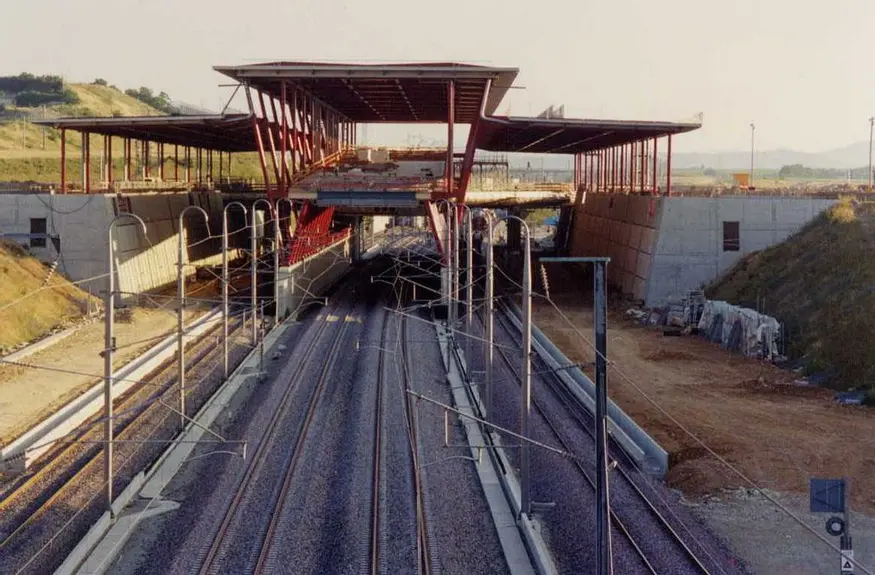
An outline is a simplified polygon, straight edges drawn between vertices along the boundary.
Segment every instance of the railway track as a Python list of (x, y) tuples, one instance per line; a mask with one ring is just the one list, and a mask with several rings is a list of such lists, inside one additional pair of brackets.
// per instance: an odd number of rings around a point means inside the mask
[[(334, 323), (324, 322), (299, 361), (295, 376), (286, 385), (285, 392), (227, 506), (198, 568), (200, 574), (297, 572), (342, 573), (432, 573), (432, 549), (418, 455), (415, 416), (404, 389), (411, 379), (404, 324), (386, 316), (380, 303), (387, 289), (367, 286), (364, 294), (347, 293), (344, 301), (324, 313), (345, 321), (332, 333), (327, 332)], [(355, 336), (360, 338), (353, 357), (343, 355)], [(369, 332), (379, 336), (367, 341)]]
[[(272, 556), (272, 539), (282, 519), (281, 514), (289, 491), (289, 487), (320, 397), (338, 349), (348, 328), (345, 319), (349, 306), (345, 300), (338, 308), (326, 311), (315, 335), (304, 352), (298, 369), (289, 383), (240, 482), (204, 557), (199, 573), (204, 574), (231, 572), (245, 573), (265, 571)], [(339, 318), (340, 327), (333, 337), (318, 380), (308, 395), (307, 409), (293, 430), (285, 426), (290, 419), (295, 419), (291, 413), (296, 390), (302, 385), (308, 370), (322, 344), (322, 338), (333, 324), (329, 319), (329, 314)], [(273, 503), (265, 511), (271, 520), (259, 530), (257, 518), (249, 516), (248, 511), (256, 508), (247, 506), (264, 491), (259, 487), (278, 469), (271, 469), (278, 463), (269, 457), (284, 445), (294, 445), (288, 454), (280, 488)]]
[[(621, 498), (626, 506), (636, 502), (645, 512), (645, 517), (638, 516), (632, 524), (624, 521), (613, 507), (610, 514), (611, 525), (633, 549), (643, 572), (657, 574), (669, 572), (676, 573), (700, 573), (706, 575), (715, 572), (693, 551), (684, 538), (631, 477), (625, 466), (633, 463), (619, 447), (611, 443), (609, 450), (618, 464), (613, 466), (611, 471), (615, 479), (611, 483), (611, 497), (614, 502)], [(594, 446), (593, 422), (585, 420), (582, 414), (585, 410), (556, 380), (556, 375), (547, 374), (540, 377), (564, 409), (566, 413), (587, 436)], [(533, 394), (532, 404), (536, 412), (565, 451), (576, 454), (575, 442), (570, 436)], [(519, 335), (504, 315), (505, 311), (498, 314), (498, 325), (511, 343), (520, 346)], [(595, 492), (595, 479), (578, 457), (569, 461)], [(498, 356), (518, 382), (519, 366), (512, 362), (504, 348), (496, 345)], [(669, 571), (665, 570), (668, 555), (674, 558)], [(680, 572), (678, 562), (684, 563), (684, 570)], [(545, 365), (538, 368), (546, 371)], [(659, 544), (654, 543), (658, 537)]]
[(378, 575), (382, 572), (380, 556), (385, 536), (385, 527), (381, 520), (381, 501), (385, 496), (381, 483), (381, 476), (383, 469), (383, 443), (382, 439), (383, 419), (383, 394), (385, 382), (385, 357), (386, 333), (389, 321), (384, 321), (382, 326), (377, 365), (377, 376), (374, 412), (371, 493), (370, 569), (370, 575)]
[[(61, 446), (50, 454), (35, 472), (13, 487), (0, 503), (0, 573), (48, 573), (60, 564), (68, 553), (105, 509), (102, 446), (102, 430), (96, 417), (85, 424), (72, 443)], [(115, 428), (115, 463), (114, 492), (119, 494), (137, 473), (157, 458), (179, 429), (179, 415), (169, 407), (179, 404), (174, 362), (168, 362), (144, 385), (140, 385), (117, 400)], [(188, 379), (187, 400), (189, 411), (193, 414), (222, 380), (221, 349), (213, 343), (221, 329), (219, 325), (190, 345), (191, 358), (187, 370)], [(233, 347), (232, 358), (235, 362), (245, 356), (245, 347), (238, 344)], [(237, 335), (241, 323), (235, 320), (231, 334)]]
[[(412, 465), (411, 470), (415, 494), (418, 571), (420, 575), (430, 575), (432, 571), (432, 552), (433, 546), (428, 527), (428, 516), (425, 481), (425, 471), (421, 465), (419, 456), (420, 450), (419, 427), (413, 399), (405, 393), (404, 401), (405, 415), (411, 452)], [(405, 390), (412, 389), (411, 372), (411, 356), (409, 352), (408, 321), (407, 316), (400, 316), (401, 359), (402, 379)]]

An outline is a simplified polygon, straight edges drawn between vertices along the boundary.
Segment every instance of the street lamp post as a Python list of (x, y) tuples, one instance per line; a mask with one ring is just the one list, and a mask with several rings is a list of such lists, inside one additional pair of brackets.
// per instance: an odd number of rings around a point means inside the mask
[(445, 268), (446, 270), (445, 279), (442, 286), (447, 306), (447, 324), (450, 338), (452, 336), (453, 317), (452, 310), (453, 304), (452, 300), (453, 294), (453, 287), (452, 280), (453, 264), (452, 235), (451, 230), (452, 222), (455, 218), (455, 209), (453, 203), (445, 199), (440, 199), (434, 203), (446, 203), (446, 226), (444, 232), (444, 257), (446, 264)]
[(228, 252), (229, 247), (228, 228), (228, 211), (233, 205), (243, 210), (244, 218), (244, 225), (247, 214), (247, 209), (242, 203), (235, 201), (229, 203), (223, 210), (222, 264), (223, 311), (223, 372), (226, 380), (229, 374), (229, 345), (228, 341), (229, 303), (229, 287)]
[[(284, 201), (289, 204), (289, 220), (294, 212), (294, 203), (288, 198), (280, 198), (276, 200), (275, 207), (276, 226), (275, 224), (276, 236), (275, 271), (275, 304), (276, 308), (275, 315), (275, 323), (278, 324), (281, 318), (280, 309), (280, 303), (281, 291), (279, 286), (280, 282), (280, 247), (283, 242), (282, 237), (282, 233), (280, 229), (280, 211), (279, 204)], [(288, 265), (288, 260), (285, 264)]]
[(749, 188), (753, 188), (754, 182), (754, 174), (755, 142), (754, 138), (755, 136), (755, 124), (751, 122), (750, 126), (751, 130), (751, 154), (749, 184)]
[(132, 218), (138, 221), (145, 237), (146, 235), (146, 224), (139, 216), (126, 212), (121, 212), (109, 223), (108, 232), (107, 288), (105, 302), (105, 345), (103, 353), (104, 359), (104, 443), (106, 508), (112, 515), (113, 490), (113, 462), (112, 458), (113, 448), (113, 352), (115, 347), (114, 336), (114, 295), (115, 290), (114, 279), (114, 255), (113, 233), (116, 223), (123, 218)]
[(184, 269), (184, 220), (186, 213), (192, 210), (201, 212), (208, 224), (209, 218), (207, 212), (199, 206), (188, 206), (182, 210), (179, 216), (178, 241), (178, 306), (177, 314), (178, 330), (178, 377), (180, 400), (179, 404), (181, 427), (185, 427), (186, 422), (185, 409), (185, 359), (184, 350), (185, 346), (184, 337), (185, 280)]
[(494, 281), (493, 268), (494, 262), (493, 239), (494, 228), (493, 223), (494, 217), (491, 211), (485, 211), (487, 219), (486, 265), (485, 276), (485, 334), (486, 344), (485, 365), (486, 375), (485, 380), (484, 417), (488, 422), (492, 416), (493, 394), (493, 365), (494, 315)]
[(253, 347), (257, 344), (258, 336), (257, 322), (256, 321), (258, 312), (257, 305), (257, 233), (256, 220), (257, 208), (260, 203), (264, 203), (267, 207), (268, 214), (272, 214), (272, 206), (268, 201), (262, 198), (255, 201), (252, 206), (251, 251), (251, 265), (250, 269), (251, 275), (251, 300), (252, 318), (251, 343)]
[[(531, 409), (531, 321), (531, 234), (527, 222), (518, 216), (508, 215), (501, 219), (506, 221), (510, 219), (518, 220), (525, 234), (525, 241), (523, 247), (523, 253), (522, 302), (523, 306), (522, 315), (521, 383), (522, 391), (521, 395), (520, 434), (525, 439), (529, 438)], [(528, 440), (523, 440), (520, 446), (520, 474), (521, 478), (520, 493), (520, 512), (529, 515), (531, 510), (531, 477), (530, 473), (531, 459), (531, 445)]]

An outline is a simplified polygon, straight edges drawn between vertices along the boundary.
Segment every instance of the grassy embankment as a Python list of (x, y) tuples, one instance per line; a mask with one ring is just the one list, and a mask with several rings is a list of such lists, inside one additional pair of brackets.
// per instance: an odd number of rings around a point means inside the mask
[(20, 299), (40, 289), (48, 273), (46, 266), (28, 254), (18, 245), (0, 241), (0, 283), (3, 287), (0, 293), (0, 350), (7, 349), (39, 338), (66, 321), (82, 317), (87, 310), (87, 294), (71, 284), (59, 274), (54, 274), (46, 286), (50, 288), (24, 299)]
[(784, 323), (790, 357), (805, 357), (808, 372), (833, 371), (837, 374), (829, 383), (837, 389), (867, 388), (875, 391), (875, 203), (857, 203), (844, 199), (819, 216), (785, 242), (743, 258), (732, 270), (707, 289), (708, 298), (750, 306), (764, 299), (764, 311)]
[[(46, 146), (43, 150), (42, 127), (28, 124), (23, 132), (21, 121), (0, 124), (0, 181), (10, 181), (56, 183), (60, 181), (60, 131), (46, 128)], [(90, 84), (70, 84), (70, 88), (76, 93), (80, 100), (79, 104), (50, 106), (46, 110), (53, 115), (70, 116), (126, 116), (163, 115), (158, 110), (110, 87)], [(66, 137), (68, 182), (77, 182), (81, 180), (81, 136), (77, 133), (69, 132)], [(232, 161), (232, 175), (241, 178), (261, 178), (261, 171), (255, 154), (235, 154)], [(102, 136), (91, 136), (91, 170), (94, 178), (99, 173), (102, 147)], [(117, 178), (123, 175), (122, 148), (122, 139), (112, 138), (114, 174)], [(165, 169), (169, 175), (173, 173), (173, 148), (168, 146), (165, 150)], [(12, 110), (32, 113), (39, 117), (41, 110), (23, 108)], [(153, 151), (152, 165), (153, 173), (157, 173), (157, 161)]]

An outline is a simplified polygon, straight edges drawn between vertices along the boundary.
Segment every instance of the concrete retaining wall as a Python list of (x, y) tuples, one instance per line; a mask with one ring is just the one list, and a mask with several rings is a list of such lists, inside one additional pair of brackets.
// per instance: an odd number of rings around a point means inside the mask
[[(741, 258), (749, 253), (767, 248), (783, 241), (834, 203), (837, 200), (790, 197), (757, 197), (740, 196), (709, 198), (665, 198), (662, 204), (658, 238), (646, 299), (647, 305), (658, 305), (668, 300), (679, 300), (688, 291), (709, 283), (725, 272)], [(723, 222), (739, 222), (739, 251), (723, 251)]]
[[(588, 194), (583, 204), (576, 209), (569, 251), (574, 256), (607, 256), (612, 259), (608, 267), (608, 283), (626, 294), (651, 306), (682, 298), (686, 292), (711, 282), (746, 255), (783, 241), (837, 200), (795, 197), (728, 196), (708, 198), (630, 196), (605, 194)], [(723, 251), (723, 222), (739, 222), (740, 250)]]
[[(60, 255), (49, 241), (45, 247), (30, 247), (32, 253), (47, 264), (59, 257), (59, 271), (75, 282), (106, 273), (107, 247), (107, 228), (118, 211), (130, 211), (141, 217), (147, 225), (148, 242), (143, 237), (138, 224), (131, 220), (119, 220), (114, 238), (117, 271), (117, 287), (122, 292), (135, 293), (149, 290), (174, 282), (176, 277), (178, 218), (180, 212), (189, 205), (200, 205), (210, 214), (209, 229), (199, 214), (189, 214), (185, 223), (185, 240), (187, 244), (197, 244), (187, 248), (186, 261), (206, 265), (220, 263), (220, 238), (204, 239), (221, 233), (222, 196), (212, 193), (173, 193), (126, 195), (99, 194), (83, 195), (67, 195), (11, 193), (0, 195), (0, 233), (30, 234), (31, 218), (46, 218), (48, 234), (60, 236)], [(83, 289), (97, 293), (105, 288), (105, 278), (83, 284)], [(26, 244), (28, 240), (17, 240)]]
[(302, 309), (302, 305), (320, 294), (346, 273), (350, 266), (351, 248), (351, 239), (347, 238), (333, 244), (320, 253), (309, 257), (293, 266), (281, 267), (279, 274), (279, 305), (278, 314), (280, 318), (294, 316)]
[(608, 282), (637, 299), (645, 299), (647, 292), (647, 285), (657, 240), (658, 216), (661, 199), (642, 196), (588, 194), (585, 201), (575, 214), (569, 252), (574, 256), (609, 256), (611, 261), (608, 267)]

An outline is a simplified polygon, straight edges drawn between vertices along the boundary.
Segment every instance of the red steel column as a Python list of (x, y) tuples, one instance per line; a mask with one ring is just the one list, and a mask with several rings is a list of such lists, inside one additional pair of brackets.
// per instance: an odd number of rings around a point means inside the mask
[(618, 164), (618, 149), (616, 146), (612, 148), (612, 166), (611, 170), (612, 182), (612, 191), (616, 191), (618, 180), (617, 174)]
[(592, 153), (590, 153), (589, 158), (589, 181), (588, 185), (590, 190), (595, 190), (595, 163), (596, 159)]
[(454, 106), (455, 100), (455, 86), (454, 81), (450, 80), (447, 86), (448, 114), (448, 127), (447, 138), (448, 136), (446, 163), (445, 169), (446, 175), (446, 190), (448, 197), (453, 195), (453, 140), (454, 128), (455, 110)]
[(185, 146), (185, 179), (186, 183), (190, 183), (191, 179), (191, 150), (190, 146)]
[(629, 177), (630, 181), (629, 186), (630, 193), (635, 193), (635, 185), (636, 181), (635, 177), (636, 155), (636, 145), (633, 141), (630, 145)]
[(178, 148), (179, 148), (178, 144), (174, 146), (174, 180), (178, 182), (179, 180), (179, 152)]
[(658, 192), (657, 169), (657, 148), (658, 142), (657, 138), (653, 138), (653, 148), (652, 152), (653, 156), (652, 163), (652, 179), (651, 186), (652, 192), (655, 196)]
[(288, 124), (286, 111), (287, 103), (287, 86), (285, 81), (281, 81), (281, 88), (280, 108), (282, 112), (281, 133), (281, 159), (283, 168), (281, 172), (280, 187), (279, 197), (288, 197), (287, 184), (287, 162)]
[(620, 191), (625, 193), (625, 171), (626, 147), (624, 143), (620, 148), (619, 177), (620, 175)]
[(108, 187), (111, 188), (113, 183), (113, 169), (112, 146), (112, 136), (106, 136), (106, 149), (107, 173), (107, 179)]
[(671, 196), (671, 168), (672, 146), (672, 137), (669, 133), (667, 143), (667, 156), (666, 179), (666, 195)]
[(60, 171), (61, 175), (60, 190), (63, 195), (67, 192), (66, 177), (66, 129), (61, 127), (60, 133), (61, 139), (60, 146), (61, 160)]
[(158, 146), (159, 164), (158, 163), (159, 175), (159, 179), (163, 182), (165, 178), (165, 167), (164, 144), (159, 142)]
[(85, 132), (83, 136), (84, 138), (85, 149), (84, 168), (83, 175), (84, 173), (84, 193), (90, 193), (91, 186), (90, 185), (91, 177), (90, 162), (91, 158), (90, 151), (90, 133)]
[(642, 140), (641, 145), (640, 180), (640, 191), (642, 194), (645, 192), (646, 182), (646, 167), (645, 167), (647, 152), (647, 142)]
[(129, 182), (131, 173), (131, 142), (129, 138), (125, 138), (123, 141), (123, 164), (124, 180)]

